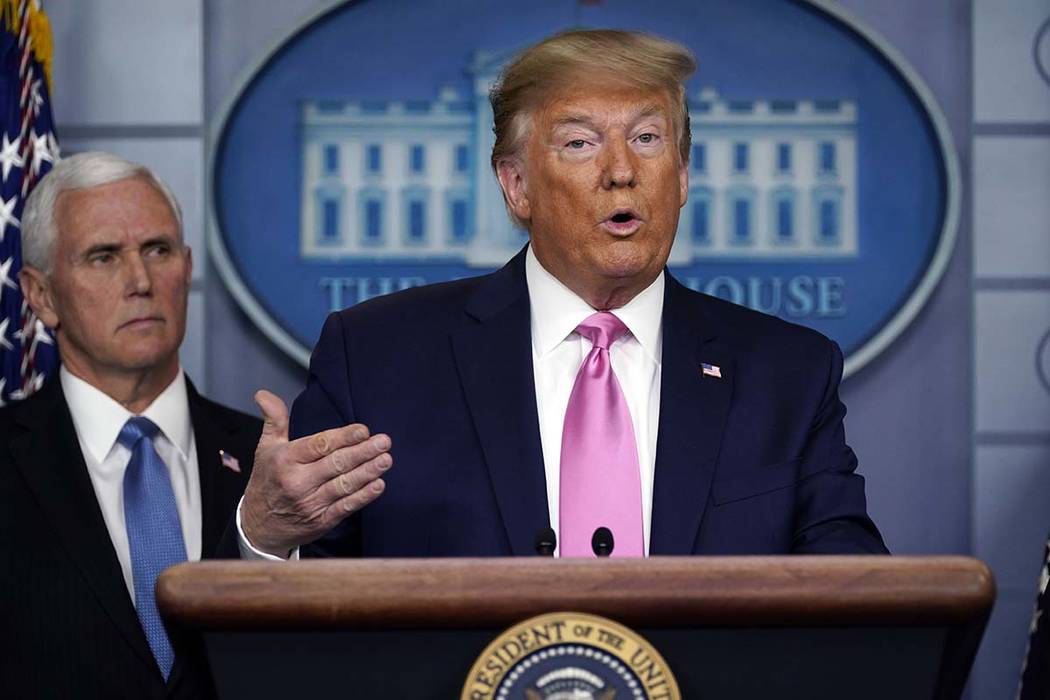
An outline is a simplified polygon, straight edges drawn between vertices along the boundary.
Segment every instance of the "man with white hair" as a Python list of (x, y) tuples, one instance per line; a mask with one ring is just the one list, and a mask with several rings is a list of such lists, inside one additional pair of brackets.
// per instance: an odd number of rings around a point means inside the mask
[(157, 610), (153, 588), (159, 571), (175, 563), (212, 556), (246, 483), (260, 431), (260, 421), (201, 398), (182, 370), (177, 353), (184, 335), (193, 257), (184, 242), (179, 207), (169, 188), (147, 168), (107, 153), (91, 151), (60, 160), (28, 198), (22, 221), (24, 265), (20, 281), (27, 302), (56, 336), (61, 365), (59, 372), (29, 399), (0, 410), (0, 523), (7, 563), (0, 574), (0, 686), (9, 697), (148, 698), (209, 696), (212, 692), (199, 652), (172, 643)]

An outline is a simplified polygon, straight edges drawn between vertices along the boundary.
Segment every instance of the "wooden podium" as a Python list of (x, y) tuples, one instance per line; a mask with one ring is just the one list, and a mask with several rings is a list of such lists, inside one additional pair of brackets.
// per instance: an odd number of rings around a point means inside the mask
[(828, 557), (655, 557), (647, 559), (460, 559), (336, 560), (275, 563), (222, 561), (183, 564), (165, 571), (156, 584), (159, 606), (174, 635), (203, 640), (220, 698), (296, 698), (327, 697), (458, 699), (469, 669), (487, 645), (506, 628), (534, 615), (558, 611), (588, 612), (624, 624), (648, 640), (668, 662), (684, 698), (959, 698), (995, 598), (994, 578), (983, 562), (963, 557)]

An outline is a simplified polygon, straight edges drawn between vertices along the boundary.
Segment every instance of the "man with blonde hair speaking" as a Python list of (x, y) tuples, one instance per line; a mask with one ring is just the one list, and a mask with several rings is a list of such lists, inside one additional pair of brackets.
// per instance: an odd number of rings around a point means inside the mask
[(684, 84), (695, 68), (692, 55), (676, 43), (634, 32), (601, 30), (564, 32), (531, 47), (509, 64), (491, 94), (496, 139), (491, 160), (511, 217), (529, 231), (529, 246), (494, 274), (397, 293), (330, 315), (313, 354), (308, 382), (291, 413), (289, 443), (285, 406), (267, 392), (258, 396), (267, 418), (256, 467), (240, 509), (241, 552), (285, 557), (299, 545), (312, 554), (387, 556), (528, 555), (539, 532), (554, 529), (560, 556), (592, 556), (592, 536), (603, 527), (612, 533), (612, 556), (671, 554), (884, 553), (882, 538), (866, 513), (863, 479), (845, 439), (838, 390), (843, 363), (838, 346), (818, 333), (684, 288), (665, 269), (687, 193), (690, 134)]

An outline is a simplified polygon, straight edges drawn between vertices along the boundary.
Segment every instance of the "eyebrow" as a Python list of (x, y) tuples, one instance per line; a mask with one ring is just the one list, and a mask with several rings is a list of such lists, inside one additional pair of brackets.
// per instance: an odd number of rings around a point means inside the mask
[[(98, 253), (115, 253), (120, 251), (124, 246), (118, 243), (112, 242), (104, 242), (91, 245), (81, 254), (86, 257)], [(175, 247), (179, 245), (177, 238), (166, 234), (160, 234), (149, 238), (141, 242), (139, 246), (140, 249), (151, 246), (161, 244), (171, 245)]]
[(121, 248), (120, 244), (112, 243), (103, 243), (90, 246), (82, 253), (82, 257), (89, 257), (98, 253), (113, 253), (118, 252)]
[(646, 117), (657, 115), (666, 117), (661, 106), (657, 103), (649, 103), (641, 108), (636, 115), (636, 120)]
[(570, 115), (565, 117), (555, 120), (554, 127), (557, 128), (568, 126), (584, 126), (590, 128), (594, 128), (594, 122), (590, 117), (579, 115)]
[[(558, 128), (568, 126), (582, 126), (593, 129), (596, 128), (593, 118), (587, 115), (581, 114), (569, 114), (554, 121), (553, 128)], [(651, 116), (660, 116), (666, 118), (662, 108), (658, 103), (650, 103), (643, 106), (633, 114), (631, 122), (636, 122)]]

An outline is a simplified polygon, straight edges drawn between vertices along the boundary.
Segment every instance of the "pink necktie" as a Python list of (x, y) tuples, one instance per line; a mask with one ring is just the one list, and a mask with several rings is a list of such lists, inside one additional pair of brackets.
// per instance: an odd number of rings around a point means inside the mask
[(598, 312), (589, 317), (577, 327), (576, 332), (592, 341), (593, 346), (578, 372), (567, 407), (562, 437), (560, 475), (560, 552), (562, 556), (593, 556), (591, 541), (596, 528), (604, 526), (612, 531), (615, 543), (612, 556), (644, 556), (640, 479), (636, 440), (627, 404), (610, 362), (609, 346), (629, 330), (618, 318), (609, 312)]

